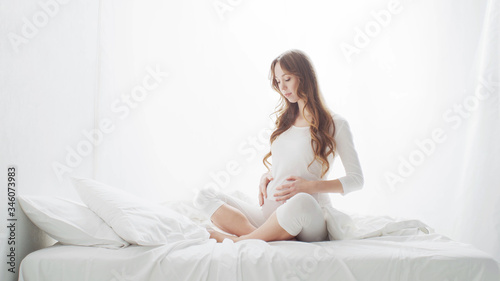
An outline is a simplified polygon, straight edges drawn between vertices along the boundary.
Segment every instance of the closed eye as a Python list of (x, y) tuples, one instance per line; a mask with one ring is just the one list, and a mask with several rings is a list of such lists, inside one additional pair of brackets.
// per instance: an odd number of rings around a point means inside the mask
[[(286, 82), (290, 81), (290, 77), (289, 79), (285, 80)], [(278, 84), (281, 82), (277, 81), (277, 85)]]

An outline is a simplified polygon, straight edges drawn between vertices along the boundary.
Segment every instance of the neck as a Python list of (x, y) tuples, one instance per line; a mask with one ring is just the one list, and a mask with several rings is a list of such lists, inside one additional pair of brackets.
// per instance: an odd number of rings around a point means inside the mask
[[(306, 119), (305, 117), (306, 115), (307, 116), (307, 120), (311, 120), (310, 117), (311, 115), (306, 109), (303, 115), (303, 112), (305, 104), (305, 102), (301, 99), (300, 98), (297, 102), (299, 109), (299, 118)], [(304, 115), (305, 113), (305, 116)]]

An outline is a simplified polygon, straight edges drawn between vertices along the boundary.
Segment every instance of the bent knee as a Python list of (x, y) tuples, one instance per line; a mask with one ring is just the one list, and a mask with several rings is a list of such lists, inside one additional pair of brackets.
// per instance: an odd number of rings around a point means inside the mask
[(315, 200), (313, 196), (311, 194), (303, 192), (300, 192), (296, 194), (291, 198), (302, 198), (299, 200)]
[(288, 199), (285, 205), (288, 205), (288, 209), (289, 208), (300, 214), (310, 211), (314, 209), (319, 208), (319, 205), (315, 198), (311, 195), (310, 194), (301, 192), (294, 195), (292, 198)]
[(296, 194), (293, 197), (288, 200), (290, 202), (288, 203), (295, 202), (291, 204), (295, 204), (304, 205), (310, 206), (311, 205), (317, 204), (317, 202), (315, 198), (311, 195), (307, 193), (301, 192)]

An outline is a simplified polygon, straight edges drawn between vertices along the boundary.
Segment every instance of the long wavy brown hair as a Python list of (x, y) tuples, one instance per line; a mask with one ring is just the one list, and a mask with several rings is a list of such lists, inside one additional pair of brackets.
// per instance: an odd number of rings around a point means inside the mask
[[(311, 144), (314, 154), (314, 160), (308, 165), (308, 169), (316, 159), (322, 164), (322, 170), (321, 179), (327, 173), (330, 167), (327, 157), (331, 153), (335, 156), (336, 143), (333, 137), (335, 132), (335, 127), (330, 110), (325, 105), (324, 100), (319, 88), (314, 68), (308, 56), (300, 50), (293, 49), (285, 52), (272, 61), (270, 71), (269, 78), (271, 82), (271, 87), (280, 94), (280, 101), (275, 112), (270, 115), (277, 114), (277, 118), (275, 123), (276, 128), (271, 135), (270, 140), (271, 145), (276, 139), (276, 138), (291, 127), (294, 123), (299, 113), (299, 108), (298, 103), (292, 103), (287, 100), (281, 92), (275, 77), (275, 68), (277, 63), (279, 63), (284, 72), (296, 76), (299, 80), (297, 92), (298, 97), (303, 100), (305, 105), (302, 114), (310, 126), (311, 140)], [(263, 158), (263, 163), (269, 171), (271, 163), (267, 159), (273, 154), (270, 150)], [(305, 110), (312, 115), (309, 121), (305, 116)]]

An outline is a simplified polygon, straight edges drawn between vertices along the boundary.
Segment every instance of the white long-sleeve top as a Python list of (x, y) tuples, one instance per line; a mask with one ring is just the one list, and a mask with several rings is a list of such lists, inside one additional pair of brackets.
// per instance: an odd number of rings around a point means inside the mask
[[(328, 157), (330, 165), (329, 171), (321, 178), (321, 163), (316, 160), (308, 169), (307, 167), (314, 158), (314, 154), (311, 144), (310, 126), (302, 127), (293, 126), (276, 138), (271, 146), (272, 160), (271, 173), (274, 179), (269, 182), (267, 189), (267, 199), (274, 200), (274, 195), (277, 187), (288, 182), (286, 179), (290, 176), (298, 176), (308, 180), (325, 180), (328, 176), (333, 167), (334, 159), (340, 156), (346, 175), (337, 179), (341, 182), (344, 192), (342, 196), (362, 188), (364, 181), (361, 167), (355, 147), (349, 124), (344, 117), (336, 113), (332, 114), (335, 125), (335, 131), (334, 138), (336, 142), (336, 154), (334, 158), (331, 153)], [(318, 202), (322, 206), (331, 202), (328, 193), (314, 193), (313, 196)]]
[[(333, 167), (334, 159), (339, 156), (345, 169), (346, 175), (337, 179), (341, 182), (344, 191), (343, 195), (361, 189), (364, 183), (362, 170), (354, 144), (349, 124), (343, 116), (333, 112), (332, 116), (336, 127), (334, 138), (336, 142), (336, 154), (334, 158), (331, 153), (328, 158), (330, 169), (321, 179), (321, 164), (316, 160), (311, 166), (309, 171), (307, 165), (315, 158), (311, 145), (310, 127), (299, 127), (293, 126), (279, 136), (271, 146), (273, 161), (271, 168), (271, 172), (274, 179), (268, 183), (267, 196), (262, 207), (265, 215), (269, 217), (283, 202), (273, 201), (276, 188), (286, 182), (286, 178), (292, 175), (298, 176), (308, 180), (322, 180), (326, 179)], [(376, 219), (386, 225), (377, 225), (373, 224), (367, 225), (358, 224), (348, 215), (334, 208), (327, 193), (314, 193), (313, 196), (322, 208), (327, 227), (329, 240), (354, 239), (360, 239), (388, 235), (407, 235), (403, 233), (416, 233), (420, 230), (427, 234), (431, 228), (417, 220), (410, 220), (395, 222)]]

